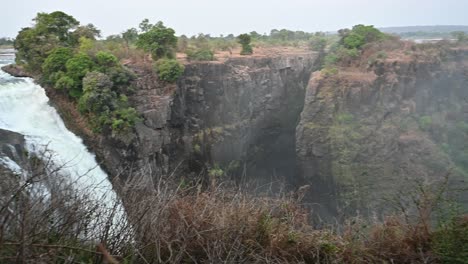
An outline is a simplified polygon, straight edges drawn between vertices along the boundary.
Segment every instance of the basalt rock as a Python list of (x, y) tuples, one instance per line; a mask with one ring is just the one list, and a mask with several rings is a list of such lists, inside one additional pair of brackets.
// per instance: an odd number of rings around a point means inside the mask
[(383, 60), (370, 67), (358, 69), (354, 68), (344, 68), (334, 75), (325, 75), (318, 71), (312, 75), (306, 93), (304, 110), (301, 115), (301, 120), (296, 132), (296, 149), (299, 173), (308, 181), (312, 183), (314, 200), (322, 205), (321, 210), (333, 216), (341, 212), (359, 210), (361, 214), (371, 214), (389, 207), (389, 201), (395, 201), (417, 190), (417, 186), (422, 183), (433, 183), (444, 181), (444, 177), (450, 174), (453, 185), (458, 185), (467, 175), (467, 162), (459, 159), (467, 155), (468, 117), (468, 81), (467, 76), (468, 52), (451, 50), (443, 55), (443, 60), (423, 60), (416, 58), (409, 60)]

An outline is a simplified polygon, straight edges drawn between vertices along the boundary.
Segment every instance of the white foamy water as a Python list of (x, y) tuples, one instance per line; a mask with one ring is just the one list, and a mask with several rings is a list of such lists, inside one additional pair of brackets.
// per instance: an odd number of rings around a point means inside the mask
[[(35, 84), (31, 78), (16, 78), (0, 70), (0, 128), (16, 132), (25, 136), (28, 150), (33, 153), (40, 154), (46, 149), (53, 153), (52, 158), (54, 165), (63, 166), (62, 170), (69, 178), (76, 190), (84, 190), (109, 207), (113, 207), (116, 195), (106, 174), (97, 163), (94, 154), (89, 152), (81, 139), (68, 130), (55, 109), (48, 104), (49, 100), (43, 88)], [(14, 58), (14, 54), (0, 53), (0, 67), (12, 63)], [(11, 162), (2, 159), (2, 163), (7, 163), (12, 166)]]

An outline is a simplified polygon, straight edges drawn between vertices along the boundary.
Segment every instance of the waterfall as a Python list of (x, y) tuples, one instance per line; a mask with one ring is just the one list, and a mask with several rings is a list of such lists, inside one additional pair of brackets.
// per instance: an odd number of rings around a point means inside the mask
[[(112, 208), (117, 197), (107, 176), (96, 161), (95, 155), (89, 152), (81, 139), (67, 129), (57, 111), (50, 105), (44, 89), (29, 78), (20, 78), (14, 77), (0, 70), (0, 128), (19, 133), (25, 136), (27, 151), (39, 155), (44, 154), (46, 149), (53, 154), (49, 157), (55, 165), (61, 167), (61, 173), (67, 175), (77, 192), (84, 191), (91, 193), (92, 197), (108, 208)], [(0, 52), (0, 67), (14, 62), (14, 55), (12, 51), (7, 52), (4, 50)], [(11, 168), (15, 168), (14, 162), (3, 158), (1, 162)], [(115, 214), (121, 218), (122, 213)], [(118, 212), (124, 212), (120, 207)]]

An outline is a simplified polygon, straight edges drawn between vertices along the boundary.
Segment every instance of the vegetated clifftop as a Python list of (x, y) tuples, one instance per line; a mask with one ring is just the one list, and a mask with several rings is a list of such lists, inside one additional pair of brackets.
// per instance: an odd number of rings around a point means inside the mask
[(301, 115), (301, 121), (297, 128), (296, 143), (299, 170), (301, 175), (311, 182), (316, 201), (323, 204), (332, 215), (341, 210), (354, 210), (359, 209), (364, 213), (371, 213), (385, 208), (385, 199), (395, 198), (397, 194), (407, 194), (415, 191), (417, 179), (427, 182), (441, 181), (450, 172), (452, 183), (457, 184), (468, 176), (468, 50), (436, 46), (418, 46), (412, 50), (403, 48), (380, 56), (381, 60), (374, 57), (362, 58), (359, 62), (340, 68), (336, 74), (316, 72), (312, 75), (306, 93), (304, 110)]

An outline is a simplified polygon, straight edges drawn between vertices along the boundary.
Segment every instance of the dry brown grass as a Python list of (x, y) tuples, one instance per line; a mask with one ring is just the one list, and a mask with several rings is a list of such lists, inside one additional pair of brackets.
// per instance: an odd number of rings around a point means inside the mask
[[(309, 221), (310, 213), (295, 194), (278, 193), (274, 195), (255, 195), (245, 189), (223, 183), (204, 188), (200, 185), (184, 186), (171, 177), (155, 179), (136, 174), (132, 179), (119, 185), (130, 225), (119, 223), (118, 227), (113, 227), (107, 219), (102, 219), (101, 210), (109, 210), (108, 206), (88, 200), (86, 194), (77, 194), (72, 191), (59, 191), (55, 193), (53, 203), (49, 203), (45, 197), (29, 197), (26, 189), (11, 188), (12, 193), (18, 193), (19, 199), (0, 204), (1, 208), (9, 208), (8, 219), (2, 218), (0, 246), (1, 263), (36, 263), (40, 260), (46, 263), (74, 260), (66, 263), (78, 263), (99, 259), (103, 256), (111, 256), (121, 263), (440, 263), (432, 247), (435, 231), (431, 218), (442, 189), (426, 189), (422, 185), (410, 198), (414, 210), (405, 206), (406, 202), (400, 201), (401, 214), (386, 217), (384, 221), (371, 221), (353, 218), (344, 223), (319, 229), (313, 227)], [(467, 229), (466, 219), (459, 217), (460, 227)], [(64, 190), (70, 190), (72, 183), (65, 182)], [(41, 176), (30, 183), (40, 184)], [(96, 244), (103, 243), (97, 251)], [(103, 223), (107, 223), (106, 228), (102, 229)], [(14, 217), (16, 211), (19, 217)]]

